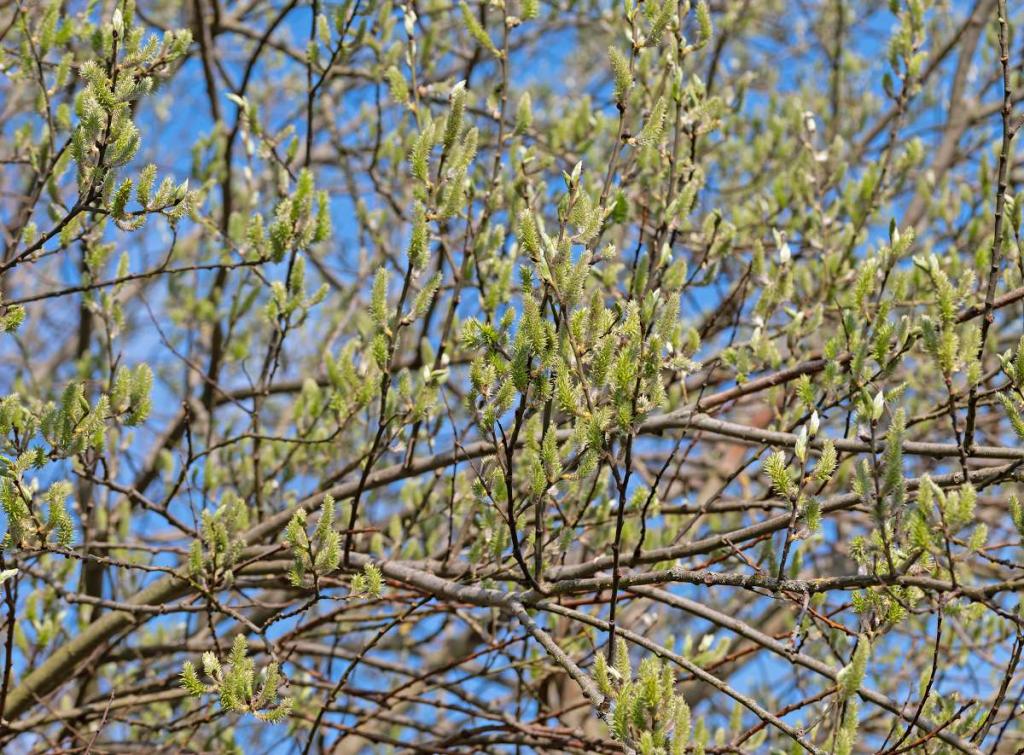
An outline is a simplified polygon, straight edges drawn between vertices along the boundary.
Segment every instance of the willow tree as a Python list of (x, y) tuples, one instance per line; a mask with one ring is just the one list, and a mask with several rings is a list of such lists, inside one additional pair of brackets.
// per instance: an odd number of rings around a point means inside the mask
[(1023, 747), (1024, 583), (1024, 260), (1014, 138), (1024, 122), (1024, 51), (1013, 29), (1024, 13), (1007, 0), (658, 1), (210, 0), (14, 0), (0, 8), (0, 361), (0, 499), (5, 533), (0, 551), (0, 747), (5, 752), (632, 752), (998, 753)]

